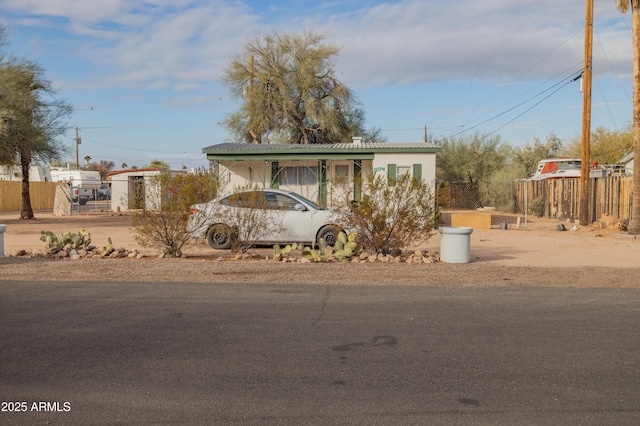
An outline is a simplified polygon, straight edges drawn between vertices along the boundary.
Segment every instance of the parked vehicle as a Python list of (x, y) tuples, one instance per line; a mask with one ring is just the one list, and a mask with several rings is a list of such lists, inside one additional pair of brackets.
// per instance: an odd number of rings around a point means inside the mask
[(73, 203), (78, 203), (82, 206), (91, 200), (95, 200), (94, 190), (98, 190), (101, 185), (101, 178), (99, 172), (95, 171), (73, 170), (63, 170), (51, 170), (51, 178), (53, 182), (67, 182), (71, 187), (71, 199)]
[(332, 210), (319, 205), (291, 191), (272, 189), (267, 189), (259, 191), (248, 191), (240, 192), (204, 203), (191, 206), (191, 215), (189, 219), (188, 228), (193, 236), (199, 238), (205, 238), (210, 246), (215, 249), (227, 249), (231, 247), (234, 230), (238, 225), (233, 218), (243, 217), (240, 209), (259, 208), (266, 211), (268, 217), (280, 223), (280, 231), (273, 232), (256, 242), (260, 244), (293, 243), (313, 243), (323, 238), (328, 245), (334, 245), (341, 228), (336, 222), (336, 212)]
[(75, 187), (71, 187), (71, 197), (73, 203), (77, 203), (81, 205), (85, 205), (89, 201), (94, 199), (94, 194), (92, 189), (83, 188)]
[[(539, 161), (537, 169), (533, 176), (529, 179), (536, 180), (570, 178), (580, 178), (581, 174), (581, 159), (560, 157), (562, 158), (556, 158), (546, 159)], [(595, 178), (609, 176), (616, 170), (612, 167), (606, 167), (600, 166), (596, 163), (589, 165), (589, 177)]]
[(98, 189), (96, 191), (96, 199), (100, 201), (109, 200), (110, 198), (110, 189), (108, 185), (103, 185)]
[(51, 170), (51, 178), (53, 182), (67, 181), (74, 187), (85, 189), (90, 189), (92, 190), (100, 188), (102, 183), (100, 173), (97, 171), (73, 170), (67, 170), (64, 169), (60, 170)]

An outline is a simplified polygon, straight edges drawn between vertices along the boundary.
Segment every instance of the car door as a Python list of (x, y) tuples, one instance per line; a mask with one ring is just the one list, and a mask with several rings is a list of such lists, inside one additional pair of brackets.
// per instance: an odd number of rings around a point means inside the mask
[[(283, 225), (282, 242), (310, 242), (314, 240), (316, 231), (313, 227), (313, 222), (314, 216), (312, 211), (297, 199), (286, 194), (274, 193), (273, 195), (277, 201), (277, 205), (283, 221)], [(300, 210), (300, 206), (304, 206), (304, 210)]]

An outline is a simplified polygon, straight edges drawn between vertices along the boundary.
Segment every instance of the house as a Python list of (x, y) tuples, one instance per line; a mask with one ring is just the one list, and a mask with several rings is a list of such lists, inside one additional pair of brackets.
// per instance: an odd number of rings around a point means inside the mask
[[(141, 168), (139, 169), (132, 169), (113, 171), (107, 174), (107, 179), (110, 183), (111, 189), (111, 211), (117, 211), (143, 209), (153, 209), (156, 201), (159, 189), (153, 179), (163, 172), (157, 168)], [(186, 172), (180, 171), (169, 171), (173, 175), (181, 174)]]
[(620, 163), (624, 166), (624, 170), (626, 174), (633, 175), (634, 167), (634, 151), (631, 151), (631, 152), (624, 156), (620, 161)]
[(264, 188), (278, 188), (291, 190), (321, 204), (331, 205), (341, 187), (340, 182), (346, 183), (350, 188), (352, 199), (357, 200), (362, 196), (361, 180), (357, 177), (375, 174), (383, 174), (390, 183), (406, 174), (430, 183), (435, 181), (436, 165), (436, 153), (440, 151), (441, 147), (427, 143), (370, 143), (362, 142), (362, 138), (353, 138), (353, 143), (325, 144), (261, 144), (225, 143), (202, 148), (214, 170), (217, 178), (226, 188), (258, 186)]

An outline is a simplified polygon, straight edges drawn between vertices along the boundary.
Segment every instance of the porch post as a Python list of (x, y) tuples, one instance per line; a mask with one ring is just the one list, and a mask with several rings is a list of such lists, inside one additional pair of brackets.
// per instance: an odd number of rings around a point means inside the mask
[(353, 160), (354, 180), (354, 195), (353, 197), (354, 201), (361, 201), (362, 196), (361, 195), (361, 191), (362, 181), (361, 176), (362, 164), (362, 160)]
[(327, 205), (327, 160), (319, 160), (318, 169), (318, 202), (323, 205)]
[(277, 161), (271, 161), (271, 174), (270, 179), (271, 185), (270, 187), (275, 189), (279, 188), (279, 162)]

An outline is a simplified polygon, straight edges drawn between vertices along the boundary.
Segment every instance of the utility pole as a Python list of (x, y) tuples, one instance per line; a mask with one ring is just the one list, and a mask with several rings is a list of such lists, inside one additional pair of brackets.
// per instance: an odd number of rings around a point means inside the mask
[(428, 143), (428, 136), (427, 131), (427, 127), (425, 124), (424, 129), (424, 142), (427, 143)]
[(79, 170), (79, 144), (81, 144), (81, 139), (79, 136), (79, 128), (77, 127), (75, 128), (76, 132), (75, 144), (76, 150), (76, 154), (75, 169), (78, 170)]
[(589, 201), (590, 145), (591, 111), (592, 66), (593, 18), (593, 0), (586, 0), (585, 44), (584, 47), (583, 94), (583, 111), (582, 130), (581, 153), (580, 201), (580, 216), (579, 221), (582, 226), (588, 225), (589, 217), (588, 211)]

